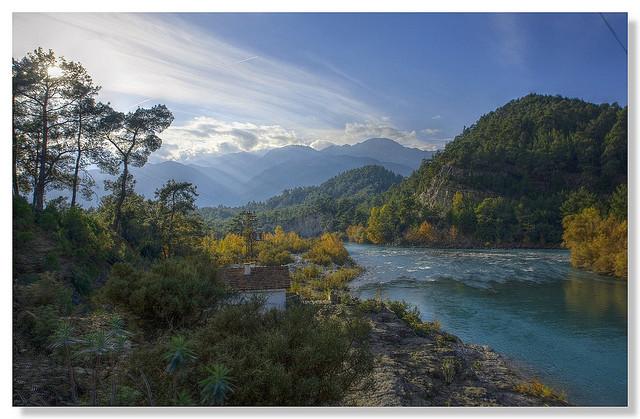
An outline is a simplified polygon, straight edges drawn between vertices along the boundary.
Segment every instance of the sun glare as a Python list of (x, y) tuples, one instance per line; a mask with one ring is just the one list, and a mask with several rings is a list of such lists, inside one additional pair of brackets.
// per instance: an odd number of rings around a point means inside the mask
[(47, 69), (47, 73), (49, 77), (56, 78), (62, 76), (63, 72), (61, 68), (57, 66), (52, 66)]

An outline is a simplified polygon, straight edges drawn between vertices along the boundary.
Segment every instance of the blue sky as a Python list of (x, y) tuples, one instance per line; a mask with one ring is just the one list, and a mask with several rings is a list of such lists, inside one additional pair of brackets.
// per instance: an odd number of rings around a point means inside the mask
[[(108, 100), (122, 110), (165, 102), (177, 117), (173, 126), (163, 135), (165, 146), (156, 158), (188, 160), (202, 154), (261, 149), (297, 143), (321, 147), (327, 143), (354, 143), (372, 136), (387, 136), (404, 144), (428, 149), (441, 147), (480, 116), (511, 100), (532, 92), (583, 98), (589, 101), (627, 103), (627, 57), (598, 14), (135, 14), (14, 14), (13, 53), (15, 58), (38, 46), (53, 49), (66, 57), (83, 63), (102, 87), (101, 99)], [(604, 15), (627, 47), (627, 14)]]

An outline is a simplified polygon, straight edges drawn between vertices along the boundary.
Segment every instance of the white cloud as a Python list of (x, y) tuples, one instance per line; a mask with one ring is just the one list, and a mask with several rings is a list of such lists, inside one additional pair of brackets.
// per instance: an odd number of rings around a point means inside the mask
[(426, 128), (422, 130), (421, 131), (421, 132), (429, 136), (433, 136), (443, 131), (442, 130), (437, 128)]
[(81, 62), (102, 88), (101, 99), (124, 111), (157, 103), (167, 103), (177, 117), (174, 125), (162, 134), (164, 146), (154, 155), (154, 159), (190, 160), (205, 154), (221, 154), (238, 151), (258, 151), (291, 144), (305, 144), (320, 148), (330, 143), (351, 144), (373, 137), (387, 137), (407, 146), (429, 149), (439, 148), (443, 140), (428, 138), (438, 133), (433, 127), (419, 131), (399, 129), (382, 113), (357, 99), (348, 87), (367, 87), (329, 63), (325, 63), (331, 76), (311, 73), (293, 64), (271, 58), (260, 52), (236, 47), (188, 24), (177, 16), (162, 14), (71, 13), (15, 13), (13, 19), (13, 55), (17, 58), (38, 47), (50, 48), (68, 59)]
[(201, 116), (193, 119), (182, 125), (175, 125), (171, 127), (162, 134), (163, 144), (159, 157), (175, 160), (186, 160), (195, 159), (204, 154), (222, 154), (241, 151), (257, 151), (299, 143), (296, 133), (292, 130), (286, 129), (278, 125), (259, 125), (247, 122), (227, 122), (208, 117)]
[(260, 123), (276, 123), (290, 126), (336, 127), (349, 121), (377, 117), (378, 112), (352, 96), (344, 79), (321, 77), (303, 70), (295, 65), (270, 58), (258, 52), (239, 48), (216, 38), (210, 33), (191, 26), (178, 17), (163, 14), (65, 13), (42, 14), (38, 13), (15, 13), (13, 29), (13, 56), (19, 57), (39, 46), (52, 49), (61, 55), (84, 64), (97, 82), (103, 86), (103, 97), (124, 109), (143, 99), (150, 98), (154, 100), (189, 105), (226, 120), (251, 120)]

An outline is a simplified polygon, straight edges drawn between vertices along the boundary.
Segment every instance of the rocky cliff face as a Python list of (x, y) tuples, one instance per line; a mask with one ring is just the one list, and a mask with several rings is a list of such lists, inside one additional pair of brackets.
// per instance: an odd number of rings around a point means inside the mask
[(532, 383), (508, 365), (504, 358), (486, 346), (465, 344), (455, 336), (442, 332), (436, 332), (426, 337), (419, 336), (390, 310), (386, 309), (380, 312), (368, 314), (371, 325), (370, 346), (375, 358), (375, 365), (372, 374), (344, 397), (343, 405), (350, 406), (567, 406), (567, 402), (557, 395), (527, 394)]

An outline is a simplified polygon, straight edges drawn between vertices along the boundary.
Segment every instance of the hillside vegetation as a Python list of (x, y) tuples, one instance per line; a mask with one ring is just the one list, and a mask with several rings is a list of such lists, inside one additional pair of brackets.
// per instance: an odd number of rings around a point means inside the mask
[[(626, 276), (626, 260), (627, 109), (614, 104), (596, 105), (579, 100), (553, 96), (529, 95), (513, 101), (482, 117), (472, 126), (467, 128), (431, 160), (423, 162), (420, 168), (404, 181), (386, 193), (383, 204), (372, 208), (367, 223), (353, 225), (348, 229), (351, 240), (378, 243), (402, 243), (442, 246), (519, 246), (536, 247), (559, 246), (563, 243), (571, 249), (576, 266), (591, 268), (599, 272)], [(587, 232), (578, 225), (586, 217), (607, 224)], [(612, 263), (593, 262), (602, 258), (606, 248), (618, 255), (615, 270)], [(584, 245), (595, 240), (609, 245)], [(592, 209), (581, 217), (575, 216), (588, 208)], [(614, 231), (618, 240), (611, 240)]]
[(371, 207), (381, 203), (381, 194), (392, 186), (401, 182), (402, 177), (380, 166), (366, 166), (346, 171), (330, 179), (318, 186), (302, 187), (286, 190), (281, 194), (262, 202), (252, 202), (244, 207), (230, 207), (200, 208), (199, 212), (213, 229), (221, 234), (230, 230), (232, 217), (244, 210), (250, 210), (255, 212), (261, 225), (268, 231), (279, 225), (286, 230), (296, 231), (305, 236), (312, 236), (327, 231), (345, 231), (348, 225), (366, 222)]
[[(333, 405), (339, 403), (346, 391), (369, 373), (372, 359), (367, 347), (368, 323), (359, 315), (337, 317), (321, 314), (319, 306), (294, 301), (283, 311), (267, 310), (261, 298), (237, 304), (236, 293), (218, 278), (217, 270), (231, 263), (248, 262), (276, 265), (291, 263), (295, 257), (324, 267), (333, 283), (352, 274), (351, 261), (339, 237), (328, 233), (316, 239), (306, 239), (278, 227), (255, 244), (255, 218), (248, 212), (238, 214), (229, 233), (220, 237), (209, 230), (196, 210), (197, 189), (192, 183), (170, 179), (155, 189), (151, 200), (135, 193), (136, 168), (144, 167), (150, 155), (163, 145), (159, 134), (174, 121), (171, 112), (163, 104), (122, 113), (96, 100), (99, 90), (80, 63), (71, 62), (41, 48), (13, 63), (13, 404), (23, 406), (53, 406)], [(94, 165), (103, 167), (114, 176), (104, 184), (108, 193), (92, 210), (81, 209), (79, 195), (91, 195), (96, 187), (87, 172)], [(68, 191), (72, 199), (50, 199), (53, 191)]]

